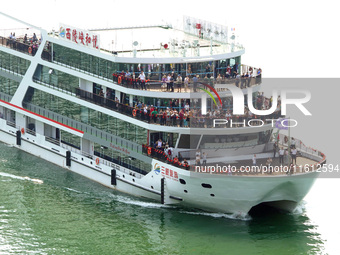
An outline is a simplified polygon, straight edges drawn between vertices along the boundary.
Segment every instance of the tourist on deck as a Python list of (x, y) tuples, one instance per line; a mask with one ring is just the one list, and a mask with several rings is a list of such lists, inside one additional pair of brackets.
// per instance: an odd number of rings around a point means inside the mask
[(273, 158), (275, 158), (277, 150), (278, 149), (277, 142), (275, 142), (273, 146)]
[(183, 119), (183, 123), (184, 127), (188, 127), (188, 113), (189, 112), (185, 111)]
[(176, 80), (177, 84), (178, 92), (181, 92), (182, 82), (183, 82), (182, 79), (181, 75), (179, 74)]
[(197, 150), (195, 155), (196, 157), (196, 166), (198, 166), (202, 163), (200, 162), (201, 158), (200, 152), (201, 151)]
[(38, 41), (37, 37), (35, 33), (33, 33), (32, 42), (37, 42)]
[(220, 84), (222, 83), (222, 79), (221, 74), (218, 74), (217, 78), (216, 79), (217, 83)]
[(270, 158), (268, 158), (266, 162), (267, 171), (268, 173), (272, 173), (270, 168), (272, 164), (272, 159)]
[(167, 107), (166, 114), (166, 125), (169, 126), (170, 126), (171, 118), (171, 112), (169, 108), (170, 107)]
[(202, 158), (202, 162), (203, 166), (206, 166), (207, 164), (207, 154), (204, 152), (203, 151)]
[(296, 141), (293, 136), (291, 139), (291, 146), (289, 147), (294, 148), (296, 147)]
[(236, 85), (238, 88), (241, 80), (241, 77), (239, 73), (236, 73), (235, 76), (236, 79), (235, 82)]
[(184, 107), (186, 111), (189, 111), (190, 110), (190, 106), (188, 102), (187, 101)]
[(195, 76), (193, 78), (193, 88), (194, 92), (197, 92), (197, 88), (199, 75)]
[(256, 155), (255, 153), (252, 159), (253, 165), (254, 166), (258, 165), (257, 164), (256, 159), (257, 161), (256, 156)]
[(285, 151), (282, 146), (279, 151), (279, 162), (282, 166), (284, 162), (283, 161)]
[(294, 146), (293, 149), (291, 149), (292, 162), (290, 163), (294, 164), (294, 160), (296, 165), (297, 150)]
[(158, 123), (157, 122), (158, 115), (157, 108), (154, 108), (152, 112), (151, 113), (154, 123)]
[(174, 77), (172, 74), (170, 77), (170, 88), (171, 92), (174, 92)]
[(177, 126), (177, 121), (178, 113), (176, 109), (173, 109), (171, 113), (172, 125), (173, 126)]
[(289, 156), (288, 149), (286, 149), (284, 153), (284, 157), (283, 161), (284, 159), (284, 164), (287, 165), (289, 164)]
[(184, 113), (184, 109), (181, 109), (178, 115), (179, 117), (179, 123), (180, 127), (183, 127)]
[(173, 158), (173, 149), (170, 145), (167, 150), (167, 152), (168, 158), (172, 160)]
[(163, 75), (162, 80), (162, 87), (161, 85), (162, 91), (164, 90), (167, 90), (167, 79), (166, 75)]
[(229, 63), (226, 69), (226, 77), (228, 80), (231, 76), (231, 69)]
[(236, 63), (233, 67), (233, 78), (236, 78), (236, 76), (238, 73), (238, 63)]
[(136, 88), (138, 88), (137, 83), (136, 75), (134, 71), (132, 74), (132, 81), (133, 89)]
[(185, 168), (186, 169), (188, 170), (189, 169), (189, 165), (186, 159), (185, 158), (182, 162), (182, 164)]
[(170, 84), (171, 76), (169, 73), (166, 79), (167, 89), (167, 91), (170, 91)]
[(158, 139), (156, 147), (157, 148), (159, 149), (162, 148), (162, 140), (160, 139)]
[(142, 70), (138, 78), (140, 79), (141, 85), (141, 89), (144, 90), (142, 89), (148, 90), (146, 89), (145, 80), (145, 75), (143, 71)]
[(184, 90), (186, 93), (188, 88), (189, 82), (189, 78), (187, 75), (184, 80)]
[(213, 87), (214, 87), (214, 80), (215, 80), (213, 75), (211, 75), (209, 79), (209, 85)]

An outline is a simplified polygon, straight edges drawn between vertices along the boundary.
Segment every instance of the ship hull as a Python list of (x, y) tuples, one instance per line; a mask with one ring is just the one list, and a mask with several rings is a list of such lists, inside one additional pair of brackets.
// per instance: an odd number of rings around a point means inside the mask
[(222, 174), (197, 173), (172, 166), (154, 159), (151, 171), (146, 175), (137, 175), (131, 171), (120, 166), (119, 168), (113, 164), (96, 163), (94, 159), (88, 158), (71, 151), (71, 165), (67, 167), (66, 156), (66, 149), (45, 141), (45, 137), (38, 134), (34, 136), (26, 133), (21, 136), (21, 145), (17, 145), (16, 129), (8, 125), (1, 119), (0, 141), (14, 146), (19, 149), (50, 162), (95, 181), (109, 188), (133, 195), (150, 199), (167, 204), (173, 204), (200, 209), (211, 212), (236, 213), (248, 213), (253, 207), (262, 203), (268, 203), (273, 206), (288, 211), (292, 211), (308, 192), (318, 176), (317, 171), (303, 174), (274, 176), (267, 175), (247, 176), (237, 176)]

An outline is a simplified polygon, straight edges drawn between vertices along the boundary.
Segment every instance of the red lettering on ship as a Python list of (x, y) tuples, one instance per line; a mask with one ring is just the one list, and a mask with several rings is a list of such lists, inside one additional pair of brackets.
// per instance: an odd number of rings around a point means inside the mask
[(110, 147), (114, 149), (124, 153), (128, 155), (130, 154), (130, 151), (127, 149), (123, 148), (119, 146), (113, 145), (115, 144), (110, 143)]
[(81, 44), (85, 45), (84, 40), (84, 34), (81, 30), (81, 32), (79, 32), (79, 39)]
[(94, 34), (90, 33), (86, 33), (86, 31), (79, 29), (70, 27), (66, 27), (68, 28), (65, 28), (66, 32), (66, 34), (65, 38), (77, 44), (80, 44), (86, 46), (91, 47), (95, 49), (100, 49), (100, 39), (99, 35)]
[(71, 29), (70, 28), (66, 28), (66, 32), (67, 30), (66, 34), (66, 38), (69, 40), (71, 40), (71, 35), (70, 31)]
[(98, 49), (97, 40), (98, 40), (96, 35), (93, 35), (92, 41), (93, 43), (93, 48), (94, 48)]
[(72, 31), (72, 41), (76, 43), (78, 43), (77, 40), (77, 31), (78, 30), (74, 29)]
[(178, 181), (178, 175), (177, 171), (167, 168), (166, 168), (163, 166), (161, 166), (161, 175), (166, 178), (176, 181)]
[(85, 41), (86, 41), (86, 45), (87, 47), (90, 43), (91, 45), (91, 38), (88, 34), (87, 32), (86, 34)]

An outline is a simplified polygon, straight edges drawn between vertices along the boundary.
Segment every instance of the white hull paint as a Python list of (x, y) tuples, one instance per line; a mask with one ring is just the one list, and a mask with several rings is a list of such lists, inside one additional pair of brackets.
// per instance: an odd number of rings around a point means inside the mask
[[(213, 212), (240, 213), (248, 213), (252, 207), (264, 202), (271, 202), (273, 206), (289, 211), (292, 211), (308, 192), (318, 175), (316, 172), (312, 172), (304, 174), (288, 176), (234, 176), (223, 174), (218, 174), (196, 173), (181, 169), (156, 160), (152, 162), (153, 169), (146, 175), (139, 178), (129, 174), (129, 170), (121, 167), (122, 171), (116, 171), (116, 185), (111, 185), (111, 174), (112, 166), (101, 164), (96, 164), (95, 160), (87, 158), (81, 155), (72, 152), (72, 159), (70, 167), (66, 166), (66, 149), (45, 141), (44, 136), (38, 134), (34, 136), (27, 134), (22, 135), (20, 147), (16, 145), (16, 129), (8, 125), (1, 119), (0, 140), (4, 142), (71, 171), (86, 177), (107, 187), (136, 196), (152, 199), (161, 202), (161, 179), (165, 176), (166, 192), (165, 190), (166, 202), (205, 210)], [(160, 171), (155, 171), (155, 165), (162, 169), (167, 169), (177, 172), (178, 178), (171, 178)], [(203, 188), (202, 183), (211, 185), (211, 188)], [(185, 184), (180, 183), (180, 179), (184, 180)], [(170, 196), (176, 199), (169, 199)]]

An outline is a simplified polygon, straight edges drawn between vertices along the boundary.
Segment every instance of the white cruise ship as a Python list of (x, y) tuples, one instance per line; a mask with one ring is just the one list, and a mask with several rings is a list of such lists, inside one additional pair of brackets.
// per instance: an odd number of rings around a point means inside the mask
[[(236, 39), (233, 28), (185, 16), (181, 28), (163, 25), (86, 30), (62, 24), (59, 31), (48, 32), (38, 27), (1, 13), (4, 18), (19, 25), (2, 30), (0, 40), (0, 141), (14, 146), (22, 150), (86, 177), (112, 189), (164, 203), (196, 208), (212, 212), (247, 213), (257, 205), (266, 204), (291, 212), (308, 192), (318, 175), (317, 169), (325, 162), (325, 154), (305, 146), (302, 142), (279, 132), (283, 125), (279, 101), (265, 98), (260, 91), (262, 69), (242, 64), (241, 57), (246, 51)], [(268, 116), (253, 115), (250, 106), (259, 110), (277, 108)], [(274, 159), (274, 142), (278, 149)], [(264, 119), (279, 120), (270, 122)]]

